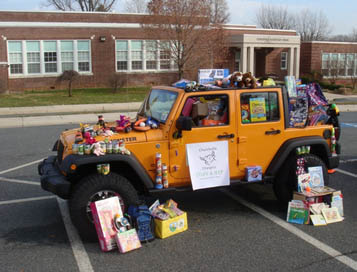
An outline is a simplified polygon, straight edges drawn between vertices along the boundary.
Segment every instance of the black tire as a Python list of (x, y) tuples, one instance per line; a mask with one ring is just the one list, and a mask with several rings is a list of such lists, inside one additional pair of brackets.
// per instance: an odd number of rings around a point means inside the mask
[[(286, 204), (292, 199), (294, 190), (297, 190), (297, 174), (296, 176), (297, 163), (296, 163), (298, 156), (290, 156), (287, 160), (282, 166), (274, 182), (273, 187), (274, 192), (276, 197), (281, 203)], [(324, 180), (324, 184), (327, 185), (329, 184), (329, 178), (326, 165), (319, 157), (313, 154), (300, 155), (305, 158), (305, 171), (307, 172), (309, 167), (317, 166), (321, 166), (322, 168)]]
[(95, 228), (92, 220), (91, 213), (88, 209), (89, 203), (100, 199), (107, 198), (116, 195), (119, 197), (122, 208), (125, 212), (130, 205), (137, 205), (139, 202), (139, 198), (137, 192), (131, 183), (124, 177), (112, 172), (106, 175), (93, 174), (82, 179), (74, 188), (69, 201), (69, 210), (72, 221), (83, 239), (93, 241), (97, 237)]

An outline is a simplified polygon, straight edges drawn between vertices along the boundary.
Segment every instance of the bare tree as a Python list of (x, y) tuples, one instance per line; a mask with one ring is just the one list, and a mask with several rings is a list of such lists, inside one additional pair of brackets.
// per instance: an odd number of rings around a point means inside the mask
[(126, 0), (124, 3), (124, 10), (125, 12), (134, 13), (145, 13), (149, 12), (147, 10), (148, 0)]
[(228, 23), (230, 15), (228, 11), (229, 10), (228, 7), (226, 0), (210, 0), (210, 22), (214, 24), (223, 24)]
[(281, 6), (277, 7), (273, 5), (266, 5), (262, 4), (258, 10), (256, 14), (256, 21), (258, 25), (264, 28), (271, 29), (293, 29), (295, 25), (295, 19), (293, 14), (289, 13), (287, 7), (285, 7)]
[(73, 82), (79, 78), (80, 76), (80, 75), (77, 71), (71, 70), (67, 70), (65, 71), (56, 79), (60, 82), (64, 81), (68, 81), (68, 96), (71, 97), (72, 97), (72, 86)]
[(329, 24), (328, 19), (322, 11), (315, 13), (307, 9), (303, 9), (297, 16), (296, 23), (297, 21), (296, 28), (297, 31), (300, 35), (302, 41), (311, 41), (315, 40), (317, 41), (326, 39), (331, 32), (331, 28)]
[(111, 11), (117, 1), (118, 0), (44, 0), (46, 1), (42, 4), (46, 7), (53, 7), (58, 10), (65, 11), (74, 11), (78, 10), (85, 11), (101, 11), (106, 12)]
[(223, 32), (219, 23), (213, 26), (210, 24), (211, 4), (211, 0), (151, 0), (148, 4), (148, 10), (151, 15), (143, 25), (144, 30), (148, 37), (161, 40), (160, 45), (160, 58), (165, 55), (169, 55), (173, 59), (178, 70), (179, 79), (183, 76), (184, 72), (195, 71), (200, 67), (207, 68), (217, 61), (214, 57), (216, 52), (220, 52), (220, 56), (224, 56), (226, 46)]

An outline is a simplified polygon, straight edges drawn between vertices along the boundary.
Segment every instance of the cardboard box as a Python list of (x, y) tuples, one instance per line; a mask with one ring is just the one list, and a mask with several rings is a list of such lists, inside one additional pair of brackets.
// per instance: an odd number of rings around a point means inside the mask
[(246, 179), (248, 182), (257, 181), (261, 181), (262, 179), (262, 167), (260, 166), (247, 166), (245, 169), (245, 173)]
[(192, 111), (192, 118), (194, 119), (200, 117), (206, 117), (208, 114), (208, 107), (207, 103), (203, 103), (197, 102), (193, 104)]
[(94, 222), (98, 237), (100, 245), (102, 251), (109, 251), (114, 249), (117, 247), (115, 237), (117, 232), (116, 231), (113, 220), (115, 215), (118, 214), (122, 217), (123, 216), (121, 208), (118, 197), (113, 197), (91, 203), (90, 207), (92, 212)]
[(301, 200), (306, 201), (310, 204), (317, 203), (321, 203), (323, 202), (330, 205), (333, 192), (324, 192), (320, 193), (308, 192), (301, 193), (303, 192), (298, 192), (294, 191), (293, 194), (293, 199), (296, 200)]
[(132, 250), (137, 249), (141, 247), (141, 244), (135, 228), (119, 233), (117, 233), (115, 237), (118, 248), (121, 253), (125, 253)]
[(155, 232), (156, 236), (162, 239), (169, 237), (178, 233), (180, 233), (188, 229), (187, 217), (187, 213), (185, 211), (182, 215), (166, 220), (160, 220), (155, 218)]

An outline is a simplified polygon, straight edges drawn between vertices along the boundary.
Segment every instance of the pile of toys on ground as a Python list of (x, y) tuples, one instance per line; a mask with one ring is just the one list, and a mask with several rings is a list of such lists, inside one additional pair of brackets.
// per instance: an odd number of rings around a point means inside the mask
[(296, 173), (298, 180), (298, 190), (293, 193), (293, 200), (288, 204), (287, 221), (292, 223), (303, 224), (308, 224), (311, 222), (315, 226), (319, 226), (342, 221), (344, 216), (343, 209), (343, 196), (341, 192), (324, 185), (324, 178), (322, 166), (308, 167), (306, 172), (305, 162), (306, 163), (304, 155), (308, 154), (310, 151), (310, 146), (304, 146), (297, 149), (297, 166)]
[(134, 122), (131, 122), (129, 117), (121, 115), (119, 120), (114, 123), (109, 123), (105, 122), (102, 115), (99, 115), (97, 125), (80, 124), (81, 128), (77, 132), (75, 139), (75, 142), (72, 146), (72, 154), (77, 155), (88, 155), (93, 154), (97, 156), (108, 154), (121, 154), (130, 155), (130, 151), (125, 148), (124, 140), (111, 140), (112, 137), (121, 132), (125, 132), (127, 133), (134, 129), (138, 131), (145, 131), (158, 128), (159, 124), (158, 122), (150, 118), (141, 118)]
[(162, 204), (157, 199), (149, 208), (145, 205), (129, 206), (127, 213), (124, 215), (119, 200), (120, 199), (116, 196), (94, 202), (90, 205), (99, 241), (100, 247), (102, 251), (110, 251), (117, 248), (122, 253), (128, 252), (141, 247), (141, 243), (153, 241), (157, 237), (163, 239), (184, 231), (188, 229), (187, 218), (187, 214), (178, 208), (176, 202), (171, 199)]

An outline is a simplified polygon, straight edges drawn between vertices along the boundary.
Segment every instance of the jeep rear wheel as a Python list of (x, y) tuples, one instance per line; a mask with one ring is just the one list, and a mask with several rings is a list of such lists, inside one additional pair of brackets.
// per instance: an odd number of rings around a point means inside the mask
[[(297, 165), (297, 156), (291, 156), (282, 166), (274, 182), (273, 187), (274, 192), (277, 199), (282, 203), (286, 204), (292, 199), (294, 190), (297, 190), (297, 177), (296, 173)], [(308, 167), (321, 166), (322, 168), (323, 176), (325, 185), (328, 185), (329, 181), (329, 178), (326, 165), (319, 157), (313, 154), (308, 154), (300, 156), (305, 158), (305, 171), (308, 172)]]
[(104, 175), (94, 174), (84, 178), (74, 187), (69, 203), (69, 210), (72, 221), (82, 238), (89, 240), (96, 238), (96, 231), (93, 222), (92, 214), (90, 208), (90, 203), (103, 199), (115, 196), (118, 196), (123, 212), (127, 210), (128, 206), (132, 204), (135, 205), (139, 202), (138, 194), (132, 184), (124, 177), (112, 172), (110, 174)]

